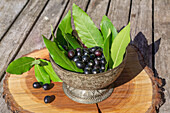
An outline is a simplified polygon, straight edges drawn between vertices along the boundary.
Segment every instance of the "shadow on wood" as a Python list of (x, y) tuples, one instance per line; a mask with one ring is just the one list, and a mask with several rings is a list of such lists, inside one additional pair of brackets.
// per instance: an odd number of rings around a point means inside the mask
[[(156, 77), (160, 79), (161, 80), (160, 85), (159, 87), (163, 90), (161, 91), (165, 91), (164, 90), (163, 86), (166, 84), (166, 80), (162, 78), (159, 77), (156, 69), (155, 68), (155, 54), (158, 52), (161, 41), (161, 38), (160, 38), (153, 43), (152, 42), (149, 46), (148, 41), (147, 39), (146, 39), (144, 34), (141, 32), (139, 32), (135, 37), (133, 41), (131, 43), (137, 47), (141, 53), (141, 56), (137, 56), (139, 57), (139, 61), (142, 61), (140, 60), (144, 59), (144, 63), (142, 62), (139, 63), (143, 66), (141, 67), (145, 67), (146, 65), (152, 69), (153, 69), (154, 75)], [(163, 92), (161, 92), (160, 91), (161, 96), (160, 98), (162, 99), (162, 103), (158, 106), (156, 107), (158, 108), (164, 104), (166, 100), (165, 101), (165, 96)], [(157, 109), (157, 113), (159, 110), (160, 109)]]

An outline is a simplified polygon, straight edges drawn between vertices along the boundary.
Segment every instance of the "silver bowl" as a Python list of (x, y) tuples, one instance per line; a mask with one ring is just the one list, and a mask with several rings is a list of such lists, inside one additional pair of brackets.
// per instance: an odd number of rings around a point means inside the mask
[(115, 68), (102, 73), (94, 74), (83, 74), (75, 72), (72, 72), (65, 69), (56, 64), (50, 55), (50, 60), (54, 70), (59, 77), (63, 82), (63, 89), (65, 94), (71, 99), (75, 101), (80, 103), (91, 104), (100, 102), (104, 100), (109, 97), (112, 93), (114, 88), (113, 83), (119, 76), (123, 70), (124, 69), (127, 58), (127, 50), (126, 53), (122, 63), (118, 66)]

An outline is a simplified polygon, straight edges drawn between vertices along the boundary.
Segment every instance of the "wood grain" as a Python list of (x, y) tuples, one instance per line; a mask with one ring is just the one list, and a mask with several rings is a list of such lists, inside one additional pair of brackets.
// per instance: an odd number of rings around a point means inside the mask
[(132, 5), (130, 18), (131, 26), (131, 37), (133, 41), (133, 44), (137, 46), (140, 50), (144, 58), (146, 64), (151, 68), (153, 67), (152, 64), (152, 0), (134, 0), (133, 2), (132, 0)]
[[(137, 52), (131, 45), (128, 49), (128, 60), (124, 70), (120, 76), (114, 84), (115, 88), (113, 94), (107, 99), (99, 103), (99, 107), (102, 112), (113, 113), (122, 113), (126, 112), (133, 113), (141, 111), (141, 113), (144, 112), (155, 113), (155, 106), (159, 105), (161, 99), (158, 93), (162, 91), (158, 87), (158, 85), (161, 86), (162, 80), (154, 77), (153, 73), (147, 66), (144, 68), (140, 65)], [(23, 112), (21, 113), (30, 112), (45, 112), (43, 113), (52, 112), (78, 113), (96, 113), (97, 109), (96, 104), (83, 104), (77, 103), (68, 98), (64, 93), (62, 89), (62, 83), (54, 83), (54, 87), (52, 89), (45, 91), (41, 88), (39, 89), (35, 89), (31, 86), (36, 80), (34, 74), (34, 67), (30, 71), (25, 73), (20, 76), (7, 74), (7, 75), (4, 81), (4, 95), (5, 99), (8, 104), (9, 108), (14, 112)], [(49, 58), (47, 49), (41, 49), (43, 50), (35, 51), (25, 56), (40, 58)], [(55, 100), (51, 103), (46, 105), (43, 101), (43, 98), (47, 95), (55, 95)]]
[(155, 67), (156, 71), (155, 73), (159, 76), (165, 79), (165, 83), (166, 83), (164, 87), (165, 89), (165, 93), (164, 91), (166, 102), (165, 100), (165, 104), (160, 108), (160, 112), (165, 113), (169, 113), (170, 111), (170, 106), (169, 108), (170, 102), (170, 62), (170, 34), (169, 30), (170, 26), (170, 2), (169, 0), (165, 0), (159, 1), (156, 0), (154, 4), (154, 36), (155, 44), (154, 42), (155, 50)]
[(29, 1), (29, 2), (22, 12), (13, 25), (5, 36), (1, 42), (0, 47), (1, 54), (0, 57), (0, 78), (4, 72), (6, 67), (16, 53), (20, 46), (26, 38), (29, 32), (34, 24), (35, 20), (39, 17), (38, 16), (42, 10), (44, 6), (47, 2), (47, 0), (42, 0), (44, 1), (38, 0), (34, 1)]
[(113, 24), (116, 28), (118, 30), (120, 30), (122, 27), (127, 25), (128, 21), (129, 12), (130, 8), (130, 1), (132, 0), (111, 0), (110, 7), (108, 12), (108, 16), (110, 20), (111, 20)]
[(15, 59), (16, 59), (22, 56), (23, 55), (28, 53), (36, 49), (40, 49), (44, 47), (45, 47), (45, 45), (43, 41), (42, 35), (46, 36), (49, 39), (51, 35), (51, 25), (52, 25), (54, 29), (55, 26), (58, 22), (68, 1), (69, 0), (51, 0), (47, 5), (39, 19), (36, 23), (34, 27), (27, 38), (27, 39), (24, 43)]
[(100, 28), (100, 23), (102, 19), (102, 17), (106, 14), (107, 8), (109, 1), (110, 0), (91, 0), (88, 7), (87, 12), (87, 13), (91, 18), (97, 27)]
[(5, 77), (1, 80), (0, 85), (0, 113), (10, 113), (10, 110), (8, 110), (7, 105), (5, 102), (5, 100), (3, 98), (3, 82), (5, 78)]
[(2, 37), (9, 28), (15, 19), (22, 10), (27, 2), (27, 0), (14, 0), (16, 1), (12, 0), (1, 0), (0, 3), (0, 39), (1, 41)]

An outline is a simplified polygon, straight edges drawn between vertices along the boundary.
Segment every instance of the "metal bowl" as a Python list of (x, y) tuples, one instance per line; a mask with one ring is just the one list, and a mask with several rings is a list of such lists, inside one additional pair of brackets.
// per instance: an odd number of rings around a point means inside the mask
[(56, 64), (50, 55), (50, 60), (54, 70), (59, 77), (63, 82), (63, 89), (65, 94), (71, 99), (75, 101), (80, 103), (91, 104), (100, 102), (104, 100), (109, 97), (112, 93), (114, 88), (112, 83), (117, 79), (123, 70), (124, 69), (127, 58), (127, 50), (126, 53), (122, 63), (118, 66), (115, 68), (105, 72), (96, 74), (83, 74), (75, 72), (72, 72), (65, 69)]
[(61, 80), (66, 84), (74, 88), (86, 90), (95, 90), (107, 87), (109, 85), (115, 81), (121, 73), (125, 65), (127, 58), (127, 51), (126, 53), (123, 62), (118, 66), (115, 68), (102, 73), (94, 74), (83, 74), (75, 72), (67, 71), (69, 70), (64, 69), (55, 63), (53, 59), (50, 56), (50, 60), (54, 70)]

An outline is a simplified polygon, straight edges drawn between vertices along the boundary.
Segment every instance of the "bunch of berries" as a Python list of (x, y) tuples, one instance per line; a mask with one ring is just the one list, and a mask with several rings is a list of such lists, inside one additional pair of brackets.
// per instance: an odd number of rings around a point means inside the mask
[(102, 51), (102, 48), (95, 46), (97, 47), (87, 48), (82, 48), (84, 49), (78, 48), (74, 50), (74, 49), (68, 51), (68, 57), (76, 63), (76, 65), (79, 69), (83, 69), (84, 70), (84, 74), (95, 74), (100, 73), (105, 71), (105, 67), (106, 61)]

